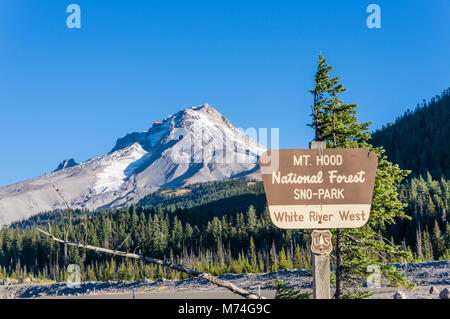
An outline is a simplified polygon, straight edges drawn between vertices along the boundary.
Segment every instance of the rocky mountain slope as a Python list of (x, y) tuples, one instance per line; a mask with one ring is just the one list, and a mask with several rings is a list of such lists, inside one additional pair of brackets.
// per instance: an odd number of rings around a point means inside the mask
[(96, 209), (104, 207), (115, 207), (137, 202), (142, 197), (162, 187), (177, 187), (194, 183), (238, 178), (259, 179), (257, 158), (266, 149), (236, 128), (214, 108), (206, 104), (201, 106), (189, 108), (167, 117), (161, 121), (156, 121), (151, 128), (139, 133), (133, 133), (119, 139), (110, 153), (94, 158), (73, 166), (64, 164), (52, 173), (29, 180), (0, 188), (0, 224), (6, 224), (26, 218), (42, 211), (64, 208), (64, 203), (51, 185), (57, 187), (73, 208), (81, 208)]

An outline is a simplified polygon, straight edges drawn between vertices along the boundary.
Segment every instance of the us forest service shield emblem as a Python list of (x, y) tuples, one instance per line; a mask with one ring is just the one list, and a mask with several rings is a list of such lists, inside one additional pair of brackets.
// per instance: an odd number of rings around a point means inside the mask
[(314, 230), (311, 235), (312, 239), (311, 248), (312, 252), (318, 255), (329, 254), (332, 250), (332, 242), (331, 238), (332, 234), (329, 230)]

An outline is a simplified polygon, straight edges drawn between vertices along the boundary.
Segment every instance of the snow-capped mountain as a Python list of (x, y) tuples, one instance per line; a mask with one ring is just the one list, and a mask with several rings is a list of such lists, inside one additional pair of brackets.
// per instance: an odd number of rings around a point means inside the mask
[(178, 187), (192, 183), (241, 178), (260, 179), (257, 159), (266, 149), (236, 128), (214, 108), (206, 104), (201, 106), (189, 108), (167, 117), (161, 121), (156, 121), (151, 128), (139, 133), (133, 133), (119, 139), (110, 153), (78, 164), (73, 161), (65, 161), (52, 173), (29, 180), (0, 188), (0, 224), (6, 224), (29, 217), (42, 211), (65, 208), (64, 204), (52, 185), (59, 189), (72, 208), (98, 209), (104, 207), (115, 207), (137, 202), (141, 198), (162, 187)]

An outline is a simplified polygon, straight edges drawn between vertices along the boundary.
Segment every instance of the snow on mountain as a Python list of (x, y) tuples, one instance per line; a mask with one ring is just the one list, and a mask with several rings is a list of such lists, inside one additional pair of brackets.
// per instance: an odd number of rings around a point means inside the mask
[(118, 190), (123, 185), (124, 181), (132, 175), (133, 170), (129, 168), (131, 164), (135, 163), (147, 153), (137, 142), (129, 147), (112, 153), (110, 155), (103, 158), (101, 163), (102, 171), (96, 174), (97, 178), (94, 188), (96, 194), (114, 191)]
[(60, 168), (52, 173), (29, 180), (0, 188), (0, 225), (27, 218), (42, 211), (64, 208), (64, 203), (51, 186), (55, 184), (73, 208), (97, 209), (107, 207), (115, 207), (137, 202), (141, 198), (162, 187), (178, 187), (192, 183), (237, 178), (260, 179), (259, 170), (257, 163), (258, 156), (264, 152), (265, 148), (236, 128), (214, 108), (206, 104), (201, 106), (189, 108), (155, 122), (152, 127), (142, 132), (135, 132), (117, 140), (115, 147), (108, 154), (88, 160), (79, 164), (69, 161), (61, 163)]

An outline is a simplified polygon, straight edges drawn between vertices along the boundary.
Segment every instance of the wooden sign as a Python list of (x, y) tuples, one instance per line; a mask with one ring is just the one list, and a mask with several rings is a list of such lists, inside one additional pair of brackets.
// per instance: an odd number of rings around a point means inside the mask
[(336, 149), (294, 149), (270, 150), (261, 155), (260, 162), (261, 172), (268, 203), (271, 219), (277, 227), (285, 229), (317, 229), (340, 228), (356, 228), (365, 225), (369, 218), (378, 161), (376, 154), (366, 149)]
[(314, 230), (311, 235), (312, 240), (311, 243), (311, 251), (316, 254), (320, 255), (327, 254), (331, 253), (333, 247), (331, 238), (332, 236), (331, 232), (328, 230)]

